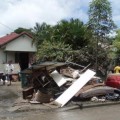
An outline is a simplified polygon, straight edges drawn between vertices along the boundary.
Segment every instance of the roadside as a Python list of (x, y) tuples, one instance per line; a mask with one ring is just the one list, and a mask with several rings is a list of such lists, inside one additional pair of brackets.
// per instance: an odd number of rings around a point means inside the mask
[(60, 113), (63, 112), (67, 113), (67, 111), (71, 111), (72, 110), (77, 109), (79, 110), (83, 108), (87, 108), (101, 106), (110, 105), (119, 104), (119, 102), (111, 102), (109, 103), (105, 102), (97, 103), (87, 102), (83, 102), (83, 105), (81, 104), (82, 102), (70, 102), (63, 107), (61, 108), (59, 108), (55, 106), (48, 104), (30, 104), (28, 100), (24, 100), (22, 97), (22, 93), (21, 82), (17, 81), (18, 82), (12, 82), (12, 85), (10, 86), (4, 85), (6, 86), (0, 86), (0, 96), (1, 94), (0, 101), (0, 120), (21, 120), (21, 118), (27, 115), (28, 120), (31, 116), (38, 114), (42, 114), (43, 115), (47, 113), (51, 113), (51, 114), (55, 112), (55, 113), (60, 112)]
[(115, 101), (109, 102), (81, 102), (83, 101), (79, 102), (70, 102), (63, 107), (61, 108), (57, 108), (59, 107), (54, 105), (48, 104), (33, 104), (29, 103), (29, 101), (28, 100), (24, 100), (22, 97), (22, 93), (21, 82), (17, 81), (18, 82), (12, 82), (12, 85), (10, 86), (4, 85), (6, 86), (0, 86), (1, 90), (0, 88), (0, 96), (1, 94), (0, 101), (0, 114), (3, 113), (20, 112), (38, 111), (40, 110), (41, 111), (55, 111), (53, 110), (60, 111), (65, 111), (75, 109), (79, 109), (91, 107), (103, 106), (108, 105), (119, 104), (120, 102)]
[(0, 96), (1, 94), (0, 101), (0, 113), (4, 113), (6, 111), (10, 112), (21, 111), (26, 111), (36, 109), (40, 108), (39, 109), (43, 108), (41, 109), (47, 109), (50, 107), (43, 107), (45, 106), (40, 104), (34, 105), (30, 104), (28, 100), (24, 100), (22, 97), (22, 93), (21, 82), (17, 82), (19, 81), (15, 82), (12, 82), (12, 85), (10, 86), (4, 85), (6, 86), (0, 86)]

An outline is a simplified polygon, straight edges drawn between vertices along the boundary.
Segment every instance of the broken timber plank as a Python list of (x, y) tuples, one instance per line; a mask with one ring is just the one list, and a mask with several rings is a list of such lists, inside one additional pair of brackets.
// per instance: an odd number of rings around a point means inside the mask
[(88, 69), (87, 71), (80, 76), (81, 77), (77, 79), (64, 93), (55, 100), (55, 102), (61, 105), (62, 108), (76, 93), (90, 80), (95, 74), (96, 73)]

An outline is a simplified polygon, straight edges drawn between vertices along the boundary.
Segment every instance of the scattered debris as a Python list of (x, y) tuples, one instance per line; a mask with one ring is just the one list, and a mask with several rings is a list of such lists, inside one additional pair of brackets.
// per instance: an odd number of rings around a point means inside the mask
[(107, 86), (97, 86), (99, 87), (94, 87), (82, 92), (82, 93), (78, 95), (80, 96), (76, 96), (80, 98), (78, 99), (83, 99), (90, 98), (94, 96), (105, 96), (107, 94), (112, 93), (113, 95), (114, 91), (115, 90), (117, 89)]
[(106, 100), (107, 99), (103, 98), (100, 99), (96, 97), (92, 97), (91, 100), (93, 102), (105, 102)]
[(59, 87), (60, 87), (68, 81), (73, 81), (73, 79), (71, 78), (66, 77), (60, 74), (59, 74), (56, 70), (52, 72), (51, 75), (50, 75), (57, 84)]
[[(23, 91), (23, 99), (28, 99), (31, 104), (45, 104), (49, 106), (54, 105), (52, 106), (62, 107), (71, 101), (79, 101), (89, 99), (89, 101), (96, 102), (104, 102), (110, 100), (119, 100), (120, 98), (120, 92), (118, 88), (113, 88), (112, 86), (108, 86), (102, 81), (100, 77), (96, 76), (94, 71), (87, 68), (91, 65), (90, 64), (85, 67), (86, 66), (79, 65), (75, 63), (69, 62), (67, 61), (66, 63), (58, 62), (45, 62), (40, 64), (34, 65), (29, 68), (24, 70), (20, 73)], [(78, 66), (76, 67), (80, 69), (76, 69), (75, 67), (71, 67), (70, 64)]]
[(62, 105), (61, 106), (61, 107), (65, 105), (79, 90), (92, 78), (95, 74), (96, 73), (90, 70), (87, 70), (85, 73), (80, 76), (81, 77), (77, 79), (64, 93), (54, 101), (56, 102)]

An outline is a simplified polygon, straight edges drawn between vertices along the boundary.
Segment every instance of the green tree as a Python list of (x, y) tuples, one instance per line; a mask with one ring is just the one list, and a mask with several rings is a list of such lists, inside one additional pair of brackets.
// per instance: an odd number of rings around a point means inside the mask
[(53, 26), (51, 26), (45, 23), (39, 24), (40, 23), (36, 23), (36, 27), (35, 25), (33, 32), (34, 30), (34, 41), (32, 42), (36, 43), (37, 47), (37, 51), (36, 56), (37, 56), (37, 60), (51, 61), (55, 60), (53, 61), (65, 61), (70, 55), (72, 48), (71, 50), (71, 46), (66, 44), (62, 41), (57, 41), (57, 39), (55, 39), (55, 37), (54, 33), (56, 28)]
[[(116, 32), (115, 40), (113, 42), (112, 49), (114, 58), (120, 58), (120, 30), (119, 28)], [(120, 63), (120, 60), (119, 61)]]
[(120, 29), (116, 31), (117, 34), (114, 41), (113, 40), (113, 45), (116, 52), (120, 53)]
[(59, 22), (58, 23), (54, 28), (54, 39), (58, 41), (62, 41), (66, 44), (72, 45), (70, 46), (75, 50), (81, 49), (82, 47), (86, 46), (87, 43), (88, 45), (88, 40), (85, 36), (85, 35), (87, 31), (86, 26), (78, 19), (70, 19), (69, 21), (65, 20), (62, 20)]
[(107, 33), (108, 35), (111, 31), (112, 30), (116, 27), (112, 19), (112, 11), (110, 2), (107, 0), (93, 0), (90, 4), (88, 13), (89, 17), (88, 26), (92, 31), (94, 35), (94, 36), (99, 37), (100, 37), (100, 40), (104, 40), (102, 39), (107, 37)]
[(36, 45), (38, 48), (42, 43), (42, 42), (46, 40), (50, 41), (50, 40), (52, 36), (52, 26), (45, 24), (47, 23), (41, 23), (43, 24), (36, 23), (36, 25), (33, 29), (34, 34), (34, 38), (33, 42), (37, 44)]
[[(87, 45), (88, 45), (89, 41), (89, 34), (88, 34), (86, 26), (80, 20), (76, 19), (72, 19), (68, 21), (67, 20), (63, 20), (57, 23), (57, 25), (53, 26), (48, 25), (45, 23), (40, 24), (36, 23), (36, 27), (35, 25), (33, 32), (34, 30), (34, 41), (36, 44), (38, 49), (37, 56), (38, 59), (44, 58), (44, 56), (48, 56), (46, 57), (50, 59), (48, 60), (54, 60), (63, 61), (69, 58), (67, 57), (72, 55), (71, 60), (75, 60), (76, 57), (78, 53), (78, 49), (79, 51), (83, 48)], [(80, 63), (81, 59), (78, 55), (77, 59)], [(76, 51), (77, 49), (77, 53)], [(81, 53), (83, 53), (82, 51)]]
[(20, 27), (15, 30), (14, 31), (14, 32), (19, 34), (23, 32), (26, 32), (32, 35), (32, 33), (33, 35), (32, 28), (29, 29)]
[[(106, 46), (109, 46), (107, 41), (108, 39), (108, 34), (113, 30), (115, 29), (113, 28), (117, 28), (116, 27), (112, 19), (112, 14), (111, 3), (107, 0), (92, 0), (92, 2), (90, 2), (88, 14), (89, 14), (88, 28), (91, 29), (91, 30), (93, 34), (93, 40), (95, 41), (95, 45), (94, 48), (96, 52), (94, 52), (94, 53), (96, 57), (95, 63), (96, 67), (96, 72), (98, 69), (98, 64), (100, 64), (98, 60), (98, 58), (100, 59), (101, 54), (98, 53), (101, 53), (100, 50), (105, 54), (102, 54), (102, 57), (105, 57), (107, 61), (107, 57)], [(99, 49), (99, 44), (101, 44), (101, 49)], [(103, 61), (104, 63), (104, 58)], [(104, 53), (103, 51), (104, 49)]]
[(39, 44), (37, 55), (36, 53), (37, 59), (37, 60), (52, 61), (59, 61), (63, 62), (63, 61), (65, 62), (71, 55), (72, 51), (71, 46), (68, 45), (63, 43), (64, 42), (57, 41), (53, 41), (55, 42), (44, 40), (40, 46)]

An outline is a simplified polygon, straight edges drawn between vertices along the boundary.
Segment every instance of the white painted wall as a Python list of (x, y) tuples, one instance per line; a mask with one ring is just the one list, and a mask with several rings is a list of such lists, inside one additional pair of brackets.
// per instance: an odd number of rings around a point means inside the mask
[[(14, 61), (13, 62), (14, 64), (15, 60), (15, 52), (5, 52), (4, 49), (0, 49), (0, 64), (8, 62), (10, 60)], [(7, 60), (7, 61), (6, 62), (6, 60)]]
[(12, 60), (12, 63), (15, 63), (15, 52), (7, 52), (6, 58), (7, 56), (7, 62), (11, 60)]
[(6, 52), (5, 54), (4, 49), (1, 48), (0, 51), (0, 64), (7, 62), (6, 61)]
[(27, 52), (36, 52), (36, 49), (35, 45), (32, 45), (32, 39), (26, 35), (22, 35), (22, 36), (10, 42), (6, 45), (5, 51), (19, 51), (24, 52), (22, 51)]

